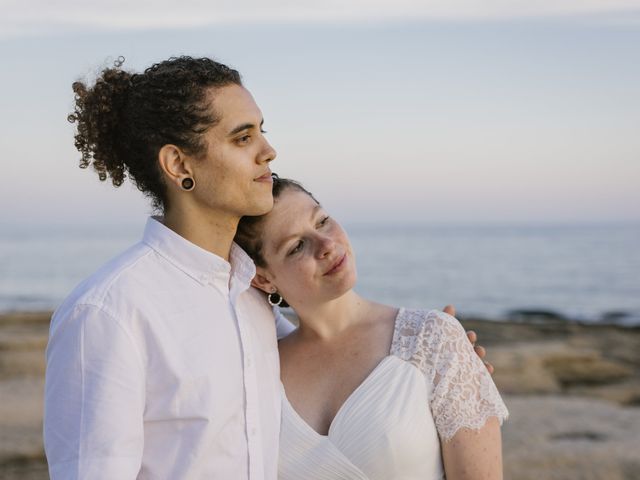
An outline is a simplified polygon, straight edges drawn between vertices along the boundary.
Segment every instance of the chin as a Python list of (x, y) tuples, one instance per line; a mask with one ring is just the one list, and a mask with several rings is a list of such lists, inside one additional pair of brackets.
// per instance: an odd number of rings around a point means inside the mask
[(249, 212), (244, 215), (248, 216), (259, 216), (264, 215), (270, 212), (273, 208), (274, 202), (272, 197), (268, 197), (270, 198), (263, 200), (265, 201), (257, 202), (255, 204), (248, 208)]
[(357, 273), (356, 275), (355, 271), (349, 280), (350, 280), (348, 283), (348, 290), (353, 290), (351, 289), (355, 288), (357, 281)]
[(358, 277), (356, 265), (355, 258), (353, 254), (353, 250), (352, 250), (349, 245), (348, 254), (347, 252), (349, 261), (350, 259), (349, 271), (347, 276), (348, 278), (351, 282), (351, 287), (352, 289), (355, 285)]
[(345, 276), (339, 287), (339, 292), (338, 296), (342, 296), (352, 290), (355, 286), (357, 282), (357, 274), (354, 270), (347, 273), (349, 274)]

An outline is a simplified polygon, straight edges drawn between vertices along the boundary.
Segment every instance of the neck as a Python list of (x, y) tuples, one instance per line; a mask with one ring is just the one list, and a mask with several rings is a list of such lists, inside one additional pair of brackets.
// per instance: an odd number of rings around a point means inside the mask
[(239, 218), (220, 214), (216, 212), (193, 209), (176, 209), (167, 209), (164, 216), (164, 225), (192, 243), (228, 261), (232, 242), (236, 232)]
[(376, 304), (361, 297), (352, 290), (337, 299), (319, 304), (294, 308), (299, 317), (300, 325), (297, 333), (302, 337), (329, 340), (339, 336), (360, 322), (374, 308)]

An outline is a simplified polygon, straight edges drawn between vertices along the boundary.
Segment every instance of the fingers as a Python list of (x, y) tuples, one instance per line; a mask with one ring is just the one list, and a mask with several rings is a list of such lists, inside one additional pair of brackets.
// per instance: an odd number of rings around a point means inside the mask
[(492, 364), (488, 362), (485, 361), (484, 363), (486, 368), (490, 375), (493, 375), (494, 371), (494, 368)]
[[(495, 369), (492, 364), (484, 360), (487, 352), (485, 348), (479, 345), (474, 345), (474, 351), (477, 355), (483, 362), (486, 368), (490, 375), (493, 375)], [(477, 338), (475, 338), (475, 332), (469, 331), (467, 335), (471, 341), (473, 337), (472, 345)]]
[(474, 346), (477, 341), (477, 335), (475, 331), (471, 330), (470, 330), (466, 332), (466, 333), (469, 340)]
[(443, 310), (443, 312), (448, 314), (452, 316), (455, 316), (456, 314), (456, 310), (454, 306), (452, 305), (446, 305)]
[[(483, 362), (486, 368), (490, 375), (493, 375), (495, 369), (492, 364), (484, 360), (486, 353), (486, 349), (480, 345), (476, 346), (477, 339), (477, 335), (475, 331), (469, 329), (466, 334), (470, 342), (473, 346), (475, 352), (478, 356)], [(442, 310), (446, 313), (450, 315), (455, 316), (455, 307), (452, 305), (448, 305)]]

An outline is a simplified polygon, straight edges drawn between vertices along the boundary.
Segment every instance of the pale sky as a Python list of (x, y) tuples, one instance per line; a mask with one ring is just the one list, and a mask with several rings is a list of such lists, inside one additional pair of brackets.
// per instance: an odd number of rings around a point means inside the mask
[(78, 169), (72, 126), (65, 121), (72, 107), (71, 82), (91, 75), (120, 55), (126, 57), (125, 68), (139, 70), (173, 55), (211, 56), (238, 69), (264, 113), (266, 131), (279, 156), (272, 166), (279, 174), (302, 180), (335, 215), (348, 222), (547, 223), (640, 222), (640, 0), (540, 1), (330, 1), (326, 2), (248, 1), (135, 2), (67, 2), (1, 1), (0, 30), (0, 132), (3, 171), (0, 177), (0, 227), (18, 223), (140, 223), (149, 210), (145, 198), (131, 187), (117, 189), (99, 182), (95, 173)]
[(112, 0), (97, 2), (82, 0), (32, 0), (28, 2), (21, 0), (2, 0), (3, 15), (0, 21), (2, 36), (27, 35), (45, 31), (54, 32), (64, 28), (105, 29), (189, 28), (224, 24), (311, 23), (360, 23), (364, 21), (415, 20), (472, 21), (541, 17), (558, 18), (585, 15), (597, 15), (608, 21), (638, 24), (639, 0), (485, 0), (327, 0), (319, 1), (299, 0), (247, 0), (240, 2), (233, 0), (183, 0), (179, 2), (163, 0)]

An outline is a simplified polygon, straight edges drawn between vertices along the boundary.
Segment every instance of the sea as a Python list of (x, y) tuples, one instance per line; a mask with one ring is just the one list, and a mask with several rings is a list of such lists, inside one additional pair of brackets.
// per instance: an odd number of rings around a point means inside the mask
[[(634, 225), (384, 225), (345, 225), (355, 251), (358, 270), (357, 291), (366, 297), (391, 305), (424, 308), (441, 308), (448, 304), (455, 304), (460, 316), (493, 319), (551, 317), (583, 322), (640, 325), (640, 224)], [(4, 226), (0, 230), (0, 312), (53, 310), (75, 285), (109, 259), (139, 239), (144, 225), (140, 225)]]

